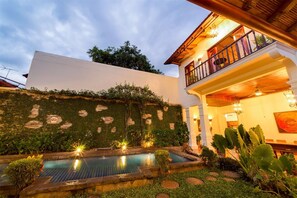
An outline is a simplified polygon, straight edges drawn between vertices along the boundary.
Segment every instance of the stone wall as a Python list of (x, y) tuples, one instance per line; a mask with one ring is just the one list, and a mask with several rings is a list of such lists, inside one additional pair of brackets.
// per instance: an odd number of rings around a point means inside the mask
[[(139, 110), (136, 104), (132, 104), (130, 115), (127, 115), (126, 106), (123, 102), (73, 96), (67, 96), (43, 94), (36, 94), (29, 91), (20, 91), (0, 91), (0, 133), (2, 141), (0, 143), (0, 154), (7, 154), (35, 152), (58, 151), (66, 151), (73, 147), (73, 144), (86, 144), (88, 148), (109, 147), (113, 140), (117, 140), (121, 141), (127, 137), (130, 139), (129, 145), (136, 145), (139, 138), (139, 133), (143, 127), (143, 131), (151, 131), (155, 129), (167, 129), (174, 130), (174, 122), (181, 121), (181, 107), (176, 105), (165, 108), (157, 105), (151, 104), (147, 106), (144, 115), (140, 115)], [(8, 151), (12, 148), (19, 150), (17, 151)]]

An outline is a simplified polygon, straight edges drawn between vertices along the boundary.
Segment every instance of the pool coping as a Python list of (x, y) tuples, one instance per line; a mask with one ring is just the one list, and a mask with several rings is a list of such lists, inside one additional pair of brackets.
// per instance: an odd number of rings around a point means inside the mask
[[(121, 174), (108, 176), (66, 181), (62, 182), (50, 183), (51, 177), (41, 177), (36, 180), (33, 185), (29, 186), (21, 192), (22, 197), (37, 197), (41, 194), (49, 194), (56, 193), (55, 196), (60, 196), (56, 194), (67, 193), (62, 196), (71, 195), (71, 191), (86, 190), (92, 194), (100, 194), (107, 191), (130, 187), (135, 187), (150, 184), (152, 179), (160, 176), (159, 168), (155, 166), (148, 167), (144, 166), (139, 168), (139, 172), (125, 174)], [(120, 150), (110, 150), (109, 152), (95, 151), (86, 151), (83, 157), (95, 157), (106, 156), (127, 155), (145, 153), (151, 153), (159, 149), (164, 149), (181, 156), (194, 161), (170, 164), (170, 174), (175, 173), (201, 169), (203, 166), (202, 161), (196, 157), (183, 152), (181, 147), (166, 147), (164, 148), (152, 148), (148, 149), (136, 148), (129, 149), (124, 153)], [(63, 152), (64, 153), (46, 154), (42, 157), (47, 160), (52, 159), (67, 159), (71, 158), (68, 151), (67, 153)], [(4, 161), (7, 163), (8, 159), (12, 161), (16, 159), (23, 158), (27, 156), (21, 156), (8, 156), (8, 158), (0, 157), (0, 163)], [(1, 186), (3, 188), (12, 190), (11, 185)]]
[[(164, 147), (160, 148), (156, 147), (146, 148), (137, 147), (129, 148), (125, 151), (123, 151), (120, 149), (101, 149), (101, 148), (84, 151), (82, 157), (93, 157), (112, 156), (127, 155), (145, 153), (150, 153), (155, 151), (159, 149), (163, 149), (172, 151), (173, 152), (178, 152), (182, 153), (182, 148), (181, 146), (178, 146), (174, 147)], [(36, 155), (43, 155), (43, 159), (46, 160), (51, 160), (68, 159), (72, 159), (77, 157), (75, 152), (74, 151), (72, 152), (62, 152), (34, 154), (30, 154), (8, 155), (1, 155), (0, 158), (0, 164), (6, 164), (19, 159), (25, 158), (29, 156)], [(195, 159), (191, 157), (193, 155), (187, 155), (189, 156), (185, 158), (190, 158), (193, 160)]]

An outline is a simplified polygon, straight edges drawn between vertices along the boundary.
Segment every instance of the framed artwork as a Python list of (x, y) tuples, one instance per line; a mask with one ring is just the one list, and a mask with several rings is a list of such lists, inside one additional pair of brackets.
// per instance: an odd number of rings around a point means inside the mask
[(227, 122), (232, 121), (238, 121), (238, 118), (236, 113), (232, 112), (233, 113), (228, 113), (224, 115), (225, 117)]
[(297, 111), (288, 111), (286, 112), (275, 112), (274, 115), (278, 129), (280, 133), (297, 133)]

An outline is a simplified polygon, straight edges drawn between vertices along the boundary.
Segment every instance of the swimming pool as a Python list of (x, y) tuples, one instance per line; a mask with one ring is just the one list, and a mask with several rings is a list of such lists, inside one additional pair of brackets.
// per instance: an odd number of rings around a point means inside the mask
[[(155, 158), (153, 153), (145, 153), (147, 154), (125, 155), (121, 156), (103, 157), (82, 158), (78, 159), (70, 159), (60, 160), (44, 161), (44, 169), (40, 176), (52, 176), (51, 182), (61, 182), (71, 180), (76, 180), (96, 177), (100, 177), (112, 175), (138, 172), (140, 166), (152, 166), (156, 165)], [(170, 154), (170, 158), (172, 158), (172, 163), (192, 161), (188, 159), (171, 153)]]

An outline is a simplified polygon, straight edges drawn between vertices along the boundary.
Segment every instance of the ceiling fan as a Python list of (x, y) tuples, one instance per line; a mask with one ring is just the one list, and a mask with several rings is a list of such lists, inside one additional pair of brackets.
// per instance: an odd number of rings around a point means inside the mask
[(256, 87), (256, 89), (254, 93), (255, 96), (259, 96), (263, 95), (263, 93), (260, 89)]
[(255, 87), (255, 90), (247, 97), (259, 96), (275, 92), (277, 90), (271, 90), (263, 88), (260, 89), (259, 87)]

